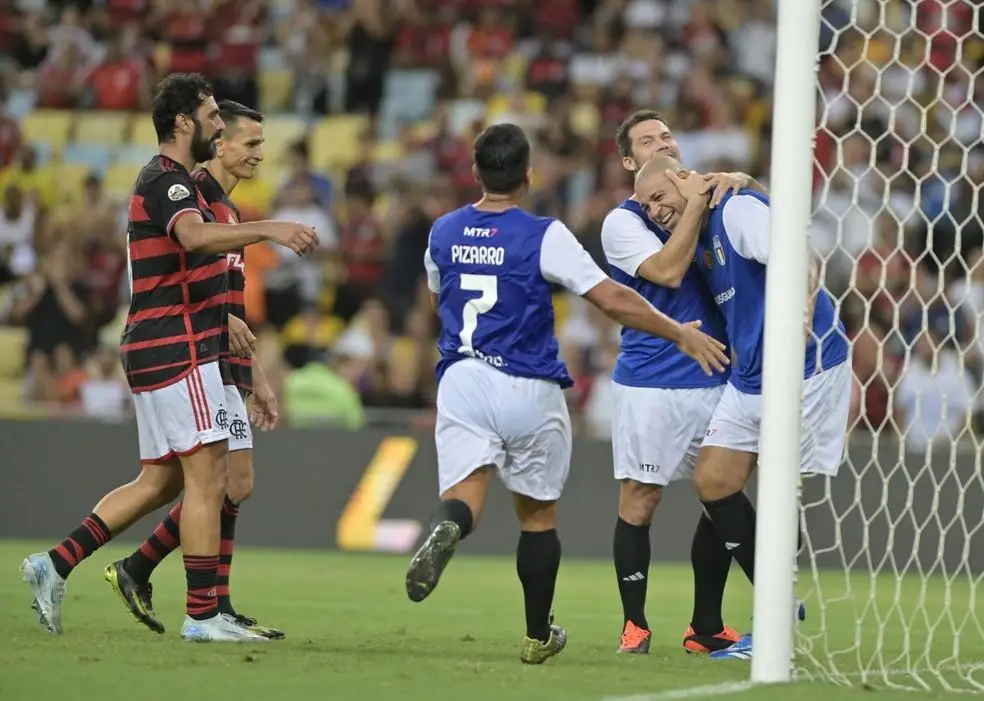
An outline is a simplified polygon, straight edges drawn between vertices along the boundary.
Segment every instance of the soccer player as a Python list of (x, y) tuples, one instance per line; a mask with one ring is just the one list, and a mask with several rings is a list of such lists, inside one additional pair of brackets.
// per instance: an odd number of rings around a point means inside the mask
[[(253, 418), (263, 430), (274, 427), (278, 418), (277, 401), (258, 363), (250, 358), (255, 340), (243, 320), (246, 315), (243, 297), (245, 284), (244, 250), (227, 253), (229, 281), (227, 308), (234, 350), (220, 365), (225, 386), (226, 412), (217, 423), (227, 425), (230, 433), (228, 453), (228, 485), (220, 523), (220, 556), (217, 585), (218, 610), (252, 631), (271, 639), (284, 638), (279, 629), (259, 625), (255, 619), (238, 613), (232, 605), (229, 586), (237, 517), (241, 503), (251, 495), (253, 484), (252, 436), (245, 400), (253, 394)], [(263, 115), (234, 101), (220, 101), (219, 111), (224, 127), (215, 145), (215, 157), (191, 175), (217, 221), (233, 224), (240, 222), (240, 214), (229, 196), (241, 179), (251, 179), (263, 157)], [(182, 506), (175, 505), (146, 541), (128, 557), (106, 566), (105, 577), (135, 617), (152, 630), (163, 634), (164, 627), (153, 610), (150, 578), (156, 566), (181, 543), (179, 527)]]
[[(692, 215), (694, 208), (707, 209), (697, 178), (677, 176), (682, 167), (676, 159), (660, 155), (641, 168), (636, 181), (636, 196), (650, 216), (672, 232), (670, 240), (695, 241), (698, 265), (724, 317), (728, 340), (735, 360), (730, 379), (711, 418), (694, 471), (694, 484), (713, 526), (749, 579), (754, 582), (755, 512), (742, 492), (758, 457), (762, 404), (762, 363), (766, 267), (769, 261), (770, 214), (768, 197), (748, 189), (730, 194), (701, 220)], [(820, 286), (818, 268), (814, 261), (804, 285), (808, 285), (808, 302), (804, 314), (804, 328), (790, 329), (790, 333), (806, 333), (800, 473), (836, 476), (843, 456), (850, 402), (851, 380), (848, 344), (831, 299)], [(736, 657), (746, 659), (751, 656), (751, 635), (747, 635), (730, 647), (710, 654), (713, 659)]]
[(174, 500), (185, 489), (180, 530), (187, 581), (186, 616), (181, 634), (188, 640), (266, 640), (218, 611), (216, 592), (220, 545), (220, 512), (227, 486), (226, 458), (229, 430), (220, 425), (226, 397), (219, 368), (220, 339), (228, 323), (226, 308), (228, 281), (226, 254), (263, 239), (286, 245), (300, 255), (318, 245), (315, 231), (292, 221), (218, 225), (190, 175), (196, 163), (211, 159), (213, 146), (223, 126), (210, 84), (198, 74), (171, 74), (162, 81), (154, 99), (152, 115), (161, 150), (140, 172), (129, 205), (128, 246), (131, 299), (127, 323), (121, 339), (121, 357), (135, 405), (142, 470), (138, 478), (106, 495), (66, 539), (47, 552), (29, 555), (20, 566), (24, 579), (30, 586), (41, 621), (51, 633), (60, 633), (65, 580), (80, 562), (144, 515)]
[[(705, 376), (698, 365), (665, 340), (626, 327), (622, 330), (620, 352), (613, 373), (612, 441), (615, 478), (620, 481), (619, 506), (613, 541), (613, 560), (624, 615), (619, 652), (648, 654), (652, 636), (645, 614), (651, 552), (650, 526), (664, 487), (672, 481), (691, 476), (709, 419), (728, 379), (728, 374)], [(640, 202), (633, 197), (625, 200), (608, 214), (602, 226), (602, 241), (612, 278), (636, 290), (659, 310), (677, 320), (703, 319), (706, 332), (724, 341), (724, 321), (693, 263), (697, 243), (673, 236), (646, 215)], [(689, 652), (704, 653), (728, 647), (742, 637), (722, 621), (721, 601), (731, 563), (731, 556), (705, 516), (700, 519), (693, 537), (691, 556), (695, 581), (694, 607), (691, 622), (684, 635), (683, 646)], [(658, 153), (680, 158), (678, 143), (659, 112), (642, 109), (624, 120), (615, 136), (624, 169), (635, 172)], [(754, 181), (744, 174), (717, 174), (701, 178), (701, 191), (714, 201)], [(682, 214), (695, 225), (704, 215), (705, 203), (694, 203)]]
[(436, 439), (440, 504), (432, 515), (430, 534), (412, 559), (405, 579), (409, 599), (421, 602), (434, 590), (459, 541), (471, 532), (481, 516), (490, 479), (495, 471), (511, 493), (521, 529), (516, 562), (525, 602), (526, 634), (520, 657), (524, 663), (538, 664), (559, 653), (566, 644), (566, 631), (552, 622), (551, 609), (561, 552), (556, 526), (556, 505), (568, 475), (571, 449), (571, 424), (562, 389), (574, 384), (557, 354), (550, 284), (560, 284), (586, 299), (621, 324), (668, 339), (700, 364), (705, 373), (723, 372), (728, 361), (722, 343), (698, 331), (700, 321), (681, 324), (660, 313), (634, 291), (611, 280), (602, 272), (560, 220), (531, 216), (518, 206), (529, 186), (530, 145), (522, 129), (509, 123), (488, 127), (475, 141), (473, 171), (483, 190), (483, 199), (439, 218), (433, 226), (425, 259), (428, 281), (442, 324), (439, 347)]

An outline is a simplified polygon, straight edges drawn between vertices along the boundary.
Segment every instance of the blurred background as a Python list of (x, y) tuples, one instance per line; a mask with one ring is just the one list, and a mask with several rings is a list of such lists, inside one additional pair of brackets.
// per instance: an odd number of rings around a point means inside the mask
[[(0, 405), (6, 413), (80, 413), (110, 419), (128, 416), (128, 392), (119, 372), (118, 341), (127, 301), (124, 205), (138, 170), (157, 150), (147, 111), (156, 80), (171, 71), (199, 71), (213, 79), (218, 97), (235, 99), (265, 112), (266, 157), (256, 180), (240, 183), (233, 196), (246, 219), (287, 218), (317, 226), (323, 247), (303, 260), (263, 244), (247, 249), (247, 319), (260, 338), (259, 357), (292, 423), (329, 422), (350, 428), (410, 420), (420, 427), (432, 422), (435, 321), (423, 283), (422, 259), (432, 219), (477, 197), (470, 166), (472, 138), (487, 124), (509, 120), (524, 127), (535, 143), (535, 179), (528, 206), (539, 214), (562, 217), (603, 267), (599, 227), (606, 213), (632, 192), (612, 141), (618, 123), (637, 108), (658, 107), (678, 137), (686, 166), (703, 171), (743, 171), (768, 184), (776, 34), (774, 4), (768, 0), (0, 0)], [(813, 238), (854, 346), (856, 432), (905, 433), (912, 449), (972, 427), (981, 407), (984, 287), (982, 216), (984, 56), (975, 3), (958, 0), (826, 0), (820, 48)], [(601, 438), (610, 432), (610, 370), (617, 354), (618, 330), (576, 298), (556, 292), (557, 334), (577, 385), (568, 395), (579, 432)]]

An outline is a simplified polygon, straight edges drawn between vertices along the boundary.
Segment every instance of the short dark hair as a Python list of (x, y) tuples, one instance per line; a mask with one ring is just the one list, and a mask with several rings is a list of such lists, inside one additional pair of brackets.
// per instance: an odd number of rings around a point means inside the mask
[(503, 123), (487, 127), (474, 141), (474, 162), (484, 191), (495, 194), (507, 194), (517, 191), (524, 185), (530, 165), (530, 144), (523, 130), (515, 124)]
[(617, 129), (615, 139), (619, 154), (623, 158), (632, 157), (630, 131), (639, 124), (648, 121), (666, 121), (661, 113), (652, 109), (637, 110), (621, 123)]
[(237, 102), (230, 100), (222, 100), (218, 102), (219, 114), (227, 129), (234, 128), (237, 123), (240, 119), (245, 119), (254, 121), (258, 123), (262, 123), (264, 119), (262, 113)]
[(159, 144), (173, 141), (175, 134), (175, 120), (178, 115), (193, 115), (205, 99), (214, 95), (213, 87), (201, 74), (174, 73), (167, 76), (159, 82), (152, 108), (152, 118)]

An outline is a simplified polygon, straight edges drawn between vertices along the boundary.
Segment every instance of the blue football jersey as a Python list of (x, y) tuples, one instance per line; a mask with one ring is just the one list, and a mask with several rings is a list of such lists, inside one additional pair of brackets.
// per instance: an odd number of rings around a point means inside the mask
[[(757, 192), (743, 189), (737, 196), (728, 195), (719, 206), (711, 211), (698, 243), (698, 261), (716, 302), (724, 315), (729, 343), (734, 357), (731, 382), (739, 391), (749, 394), (761, 394), (765, 311), (766, 264), (744, 255), (735, 248), (742, 232), (728, 231), (726, 212), (734, 197), (751, 197), (768, 206), (769, 198)], [(807, 378), (845, 362), (849, 354), (844, 328), (838, 318), (831, 297), (821, 288), (818, 293), (813, 321), (813, 333), (807, 341), (804, 374)], [(758, 217), (752, 221), (766, 231), (756, 230), (756, 237), (768, 236), (768, 217)], [(799, 324), (788, 333), (803, 333)]]
[(433, 224), (427, 253), (439, 273), (438, 310), (442, 326), (438, 344), (440, 357), (436, 369), (438, 381), (452, 364), (466, 358), (477, 358), (510, 375), (554, 381), (565, 388), (574, 385), (566, 367), (559, 357), (558, 344), (554, 334), (554, 315), (551, 288), (541, 269), (541, 250), (546, 232), (558, 220), (531, 215), (518, 207), (495, 213), (483, 211), (469, 205), (441, 217)]
[[(719, 386), (727, 381), (729, 372), (707, 376), (696, 361), (682, 353), (674, 343), (624, 326), (621, 332), (620, 352), (612, 375), (613, 382), (626, 386), (657, 388), (697, 388)], [(613, 279), (635, 290), (661, 312), (679, 322), (703, 321), (701, 331), (723, 342), (727, 341), (724, 321), (697, 267), (692, 264), (677, 289), (663, 287), (619, 269), (611, 251), (617, 245), (606, 240), (606, 253), (609, 257), (610, 273)], [(638, 201), (627, 199), (618, 207), (637, 217), (653, 236), (665, 244), (669, 235), (648, 217)]]

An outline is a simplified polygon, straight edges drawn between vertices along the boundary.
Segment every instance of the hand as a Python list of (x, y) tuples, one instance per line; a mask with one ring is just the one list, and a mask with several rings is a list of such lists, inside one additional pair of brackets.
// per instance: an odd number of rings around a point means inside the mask
[(743, 173), (710, 173), (701, 176), (704, 186), (703, 194), (711, 194), (710, 208), (715, 208), (728, 193), (736, 194), (743, 188), (749, 187), (752, 181), (751, 177)]
[(230, 352), (234, 355), (243, 358), (251, 358), (256, 348), (256, 338), (245, 322), (234, 315), (228, 315), (229, 339)]
[(275, 428), (279, 420), (279, 408), (276, 396), (268, 384), (264, 383), (255, 385), (250, 417), (252, 424), (262, 431), (266, 431)]
[(726, 353), (726, 346), (722, 343), (700, 331), (702, 322), (698, 320), (682, 324), (682, 329), (677, 346), (683, 353), (697, 361), (708, 376), (713, 376), (714, 371), (723, 372), (730, 361)]
[(268, 236), (269, 240), (273, 241), (293, 250), (297, 255), (301, 256), (315, 248), (319, 242), (319, 238), (313, 228), (296, 222), (278, 221), (268, 222), (269, 231)]
[(697, 174), (690, 171), (675, 171), (667, 169), (665, 173), (666, 176), (680, 192), (689, 206), (691, 203), (700, 204), (706, 207), (707, 201), (707, 190), (702, 177)]

